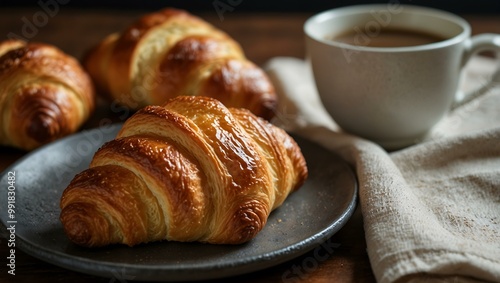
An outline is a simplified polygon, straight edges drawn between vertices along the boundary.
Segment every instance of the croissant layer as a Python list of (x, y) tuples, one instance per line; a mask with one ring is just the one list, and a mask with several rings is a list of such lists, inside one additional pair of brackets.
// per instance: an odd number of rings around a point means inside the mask
[(68, 236), (76, 244), (91, 247), (120, 243), (132, 246), (141, 243), (163, 240), (204, 242), (218, 244), (238, 244), (246, 242), (255, 237), (263, 228), (271, 211), (280, 206), (288, 195), (300, 187), (307, 177), (307, 167), (299, 147), (287, 133), (253, 114), (248, 109), (228, 108), (216, 99), (198, 96), (180, 96), (170, 100), (162, 106), (148, 106), (140, 110), (127, 120), (115, 139), (102, 146), (95, 154), (89, 168), (76, 176), (63, 193), (61, 200), (61, 221)]
[(277, 102), (277, 95), (266, 74), (258, 67), (247, 59), (240, 45), (225, 33), (201, 19), (184, 11), (170, 8), (145, 15), (121, 33), (115, 33), (108, 36), (89, 52), (84, 61), (84, 65), (94, 80), (100, 92), (104, 93), (111, 99), (135, 110), (151, 105), (160, 105), (169, 99), (180, 95), (205, 96), (213, 97), (230, 107), (247, 108), (255, 114), (268, 119), (272, 118)]
[(55, 47), (41, 43), (28, 43), (18, 40), (9, 40), (0, 43), (0, 144), (18, 147), (26, 150), (30, 150), (74, 132), (87, 120), (94, 108), (94, 90), (90, 78), (76, 60)]

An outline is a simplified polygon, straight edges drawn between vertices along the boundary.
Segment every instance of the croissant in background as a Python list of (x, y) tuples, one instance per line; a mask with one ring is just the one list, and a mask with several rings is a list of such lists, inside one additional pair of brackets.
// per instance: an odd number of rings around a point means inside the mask
[(142, 108), (147, 105), (161, 105), (169, 99), (180, 95), (205, 96), (216, 98), (228, 107), (247, 108), (255, 114), (266, 119), (273, 117), (277, 102), (277, 96), (271, 83), (266, 74), (254, 64), (246, 59), (240, 45), (225, 33), (199, 18), (181, 10), (165, 9), (144, 16), (120, 34), (116, 33), (110, 35), (88, 53), (83, 63), (93, 79), (99, 92), (107, 94), (112, 100), (135, 110)]
[(53, 46), (41, 43), (28, 43), (18, 40), (8, 40), (0, 43), (0, 144), (30, 150), (74, 132), (87, 120), (94, 108), (94, 89), (90, 79), (77, 60)]
[(285, 131), (254, 115), (246, 109), (227, 108), (217, 100), (206, 97), (183, 96), (172, 99), (163, 106), (149, 106), (140, 110), (127, 120), (115, 139), (102, 146), (95, 154), (89, 168), (76, 176), (62, 194), (60, 219), (70, 240), (79, 245), (93, 247), (117, 243), (131, 245), (159, 240), (196, 241), (218, 244), (239, 244), (252, 239), (264, 226), (271, 211), (281, 205), (289, 193), (299, 188), (307, 177), (307, 167), (299, 147)]

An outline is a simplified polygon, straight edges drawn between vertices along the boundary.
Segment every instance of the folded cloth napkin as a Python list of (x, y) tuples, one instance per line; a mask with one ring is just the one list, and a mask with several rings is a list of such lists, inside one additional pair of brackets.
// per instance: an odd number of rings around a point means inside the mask
[(491, 74), (495, 67), (494, 60), (478, 56), (472, 59), (466, 68), (463, 90), (482, 86), (482, 94), (470, 102), (455, 109), (437, 125), (427, 140), (419, 144), (389, 153), (374, 143), (343, 132), (325, 111), (318, 96), (309, 66), (304, 60), (286, 57), (272, 58), (265, 67), (276, 88), (281, 100), (274, 123), (292, 132), (313, 140), (340, 155), (355, 168), (359, 183), (359, 197), (364, 224), (367, 249), (373, 271), (378, 282), (500, 282), (500, 84), (492, 80), (489, 84), (487, 74)]

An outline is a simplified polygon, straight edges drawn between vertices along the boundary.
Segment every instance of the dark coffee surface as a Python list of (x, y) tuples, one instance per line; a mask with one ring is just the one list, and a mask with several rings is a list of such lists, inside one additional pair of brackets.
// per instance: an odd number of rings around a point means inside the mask
[(336, 36), (329, 37), (332, 40), (352, 45), (372, 47), (400, 47), (415, 46), (429, 44), (441, 41), (446, 38), (438, 36), (437, 35), (421, 31), (409, 30), (405, 29), (385, 28), (375, 31), (363, 31), (359, 29), (354, 29)]

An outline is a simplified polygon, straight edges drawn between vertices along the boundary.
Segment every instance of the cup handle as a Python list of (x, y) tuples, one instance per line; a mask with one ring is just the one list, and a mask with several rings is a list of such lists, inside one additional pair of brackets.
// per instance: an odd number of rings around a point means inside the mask
[[(499, 61), (500, 59), (500, 34), (491, 34), (487, 33), (474, 36), (467, 40), (466, 44), (466, 48), (463, 60), (462, 66), (464, 66), (474, 54), (484, 51), (496, 51), (496, 56)], [(457, 108), (473, 100), (486, 93), (489, 88), (490, 88), (492, 83), (500, 83), (500, 63), (499, 66), (492, 76), (491, 81), (487, 84), (467, 93), (460, 100), (457, 96), (451, 107), (452, 110)]]

